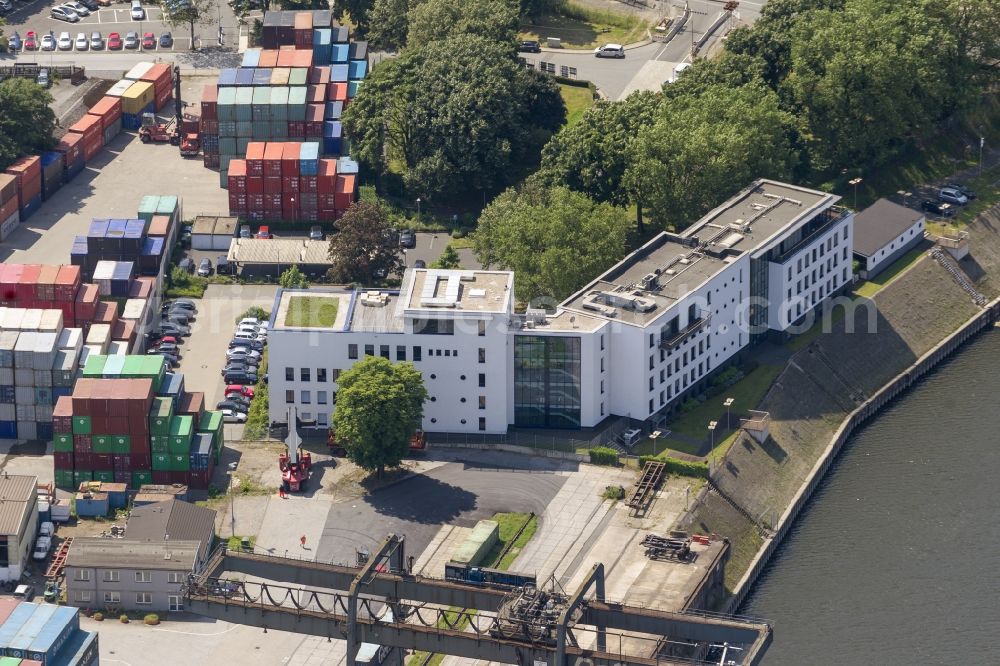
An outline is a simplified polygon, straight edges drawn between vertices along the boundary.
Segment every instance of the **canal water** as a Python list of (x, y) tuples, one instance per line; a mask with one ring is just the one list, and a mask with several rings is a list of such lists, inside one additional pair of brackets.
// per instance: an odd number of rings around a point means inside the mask
[(1000, 665), (1000, 332), (994, 329), (975, 339), (851, 438), (739, 612), (773, 621), (774, 640), (763, 662), (766, 666), (849, 665)]

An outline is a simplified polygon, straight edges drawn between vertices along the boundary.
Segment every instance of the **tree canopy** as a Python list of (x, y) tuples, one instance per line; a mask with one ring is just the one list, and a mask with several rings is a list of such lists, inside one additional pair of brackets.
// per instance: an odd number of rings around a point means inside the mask
[(561, 187), (548, 188), (530, 181), (520, 189), (508, 189), (491, 202), (481, 214), (474, 238), (474, 247), (478, 258), (485, 266), (514, 270), (516, 296), (525, 302), (545, 296), (559, 301), (580, 288), (620, 259), (626, 253), (626, 238), (629, 224), (626, 212), (607, 203), (596, 203), (583, 194)]
[(385, 152), (406, 164), (404, 180), (410, 192), (425, 199), (478, 191), (493, 192), (517, 181), (536, 162), (540, 148), (565, 120), (565, 108), (557, 86), (551, 79), (518, 66), (511, 45), (477, 35), (461, 34), (411, 49), (375, 68), (343, 116), (344, 126), (359, 160), (377, 170), (385, 170)]
[(335, 410), (332, 421), (338, 441), (344, 446), (348, 459), (367, 471), (377, 471), (380, 478), (385, 467), (397, 467), (408, 452), (408, 442), (420, 426), (423, 415), (423, 404), (427, 397), (421, 373), (409, 362), (393, 363), (383, 357), (367, 356), (339, 375)]
[(0, 82), (0, 169), (4, 169), (23, 155), (34, 154), (50, 149), (55, 144), (52, 135), (55, 124), (55, 116), (50, 106), (52, 99), (50, 93), (29, 79), (13, 77)]
[(308, 287), (308, 281), (306, 277), (296, 265), (294, 265), (282, 272), (279, 278), (279, 285), (284, 288), (290, 289), (299, 288), (304, 288)]
[(452, 0), (411, 0), (407, 17), (408, 26), (407, 47), (412, 48), (459, 35), (475, 35), (506, 44), (512, 48), (517, 33), (519, 18), (518, 0), (463, 0), (459, 2)]
[(371, 7), (367, 12), (368, 22), (367, 38), (373, 45), (383, 49), (395, 51), (405, 47), (408, 29), (408, 9), (410, 5), (410, 0), (373, 0)]
[(438, 269), (456, 269), (461, 267), (460, 258), (454, 247), (449, 243), (444, 249), (438, 259), (431, 263), (430, 267)]
[(394, 234), (386, 209), (377, 202), (359, 201), (351, 205), (337, 223), (338, 232), (331, 235), (329, 254), (332, 264), (327, 276), (334, 282), (368, 284), (381, 277), (402, 275), (403, 265), (397, 244), (390, 241)]

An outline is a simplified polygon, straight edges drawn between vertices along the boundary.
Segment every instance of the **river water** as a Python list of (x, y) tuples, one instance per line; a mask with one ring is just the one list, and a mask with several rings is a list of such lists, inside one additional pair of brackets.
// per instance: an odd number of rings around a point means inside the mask
[(790, 532), (740, 613), (772, 620), (775, 638), (764, 660), (766, 666), (840, 665), (1000, 665), (1000, 406), (1000, 331), (992, 330), (973, 341), (852, 437)]

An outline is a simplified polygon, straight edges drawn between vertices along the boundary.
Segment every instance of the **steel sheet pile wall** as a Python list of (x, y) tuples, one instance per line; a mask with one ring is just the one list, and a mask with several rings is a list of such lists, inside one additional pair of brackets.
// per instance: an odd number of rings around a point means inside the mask
[(3, 666), (52, 666), (56, 664), (68, 666), (96, 666), (99, 662), (98, 633), (81, 630), (79, 620), (79, 609), (69, 607), (5, 600), (0, 627), (0, 662)]
[(148, 483), (178, 483), (206, 489), (223, 447), (222, 413), (204, 411), (204, 394), (185, 392), (183, 374), (167, 372), (161, 356), (111, 356), (90, 354), (71, 397), (61, 399), (56, 405), (54, 422), (55, 480), (57, 487), (75, 490), (81, 482), (95, 481), (126, 483), (135, 488)]
[[(263, 23), (263, 49), (249, 49), (244, 54), (241, 67), (221, 70), (217, 84), (207, 86), (203, 94), (201, 118), (201, 134), (205, 166), (220, 168), (220, 186), (228, 188), (232, 160), (246, 156), (251, 142), (296, 141), (314, 141), (323, 155), (336, 157), (348, 152), (342, 138), (340, 114), (356, 93), (368, 71), (367, 42), (350, 42), (348, 29), (334, 23), (330, 10), (266, 12)], [(270, 219), (263, 208), (249, 205), (248, 215), (255, 219)], [(286, 219), (324, 219), (311, 214), (318, 206), (306, 216)], [(246, 194), (285, 194), (261, 191)], [(281, 212), (273, 207), (266, 212), (273, 214)]]

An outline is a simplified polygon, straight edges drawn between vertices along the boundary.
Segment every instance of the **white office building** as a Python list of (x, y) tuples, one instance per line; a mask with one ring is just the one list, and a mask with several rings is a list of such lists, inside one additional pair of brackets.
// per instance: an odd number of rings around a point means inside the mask
[(323, 327), (288, 326), (287, 312), (304, 292), (283, 290), (276, 296), (269, 346), (271, 420), (282, 422), (287, 404), (296, 404), (302, 417), (327, 427), (335, 401), (337, 375), (364, 355), (380, 355), (395, 361), (412, 361), (422, 373), (428, 393), (423, 426), (429, 432), (504, 433), (510, 427), (591, 428), (610, 416), (625, 416), (640, 421), (659, 418), (701, 387), (710, 375), (763, 335), (780, 335), (851, 281), (853, 214), (836, 206), (837, 196), (762, 179), (732, 198), (680, 234), (661, 233), (554, 309), (513, 313), (513, 273), (499, 271), (408, 269), (399, 292), (309, 289), (308, 296), (333, 299), (339, 304), (335, 324)]

